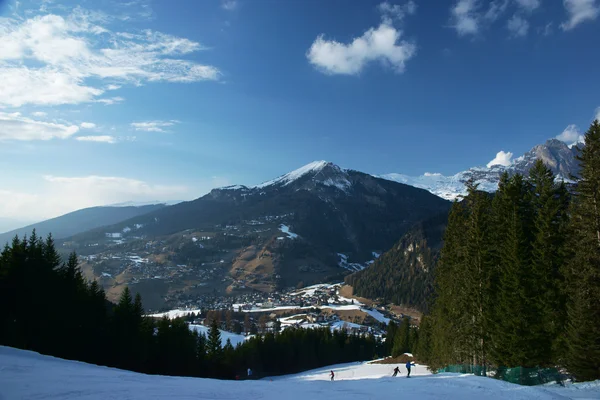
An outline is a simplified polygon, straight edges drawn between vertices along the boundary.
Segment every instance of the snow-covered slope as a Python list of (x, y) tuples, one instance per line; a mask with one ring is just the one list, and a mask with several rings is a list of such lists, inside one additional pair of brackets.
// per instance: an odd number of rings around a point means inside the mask
[(497, 164), (489, 167), (474, 167), (451, 176), (447, 176), (437, 173), (427, 173), (416, 177), (395, 173), (386, 174), (379, 176), (382, 178), (428, 190), (432, 193), (445, 199), (453, 200), (459, 196), (467, 194), (465, 184), (469, 179), (473, 179), (475, 183), (479, 185), (479, 189), (489, 192), (493, 192), (497, 189), (500, 176), (505, 171), (511, 174), (526, 174), (539, 157), (553, 172), (557, 176), (557, 180), (569, 181), (572, 175), (578, 173), (578, 164), (575, 158), (578, 151), (577, 147), (571, 146), (553, 138), (545, 143), (534, 147), (528, 152), (514, 160), (511, 164), (506, 166)]
[[(539, 399), (597, 399), (600, 395), (600, 382), (577, 385), (568, 388), (554, 387), (523, 387), (493, 379), (456, 374), (429, 375), (425, 368), (417, 365), (410, 374), (415, 376), (406, 380), (406, 369), (401, 365), (401, 375), (396, 378), (390, 377), (394, 365), (372, 365), (364, 363), (344, 364), (311, 371), (295, 375), (257, 381), (225, 381), (205, 379), (145, 375), (121, 370), (43, 356), (36, 353), (0, 346), (0, 399), (13, 400), (37, 399), (48, 400), (80, 399), (93, 400), (116, 399), (142, 400), (153, 399), (223, 399), (300, 400), (324, 398), (332, 400), (376, 399), (380, 400), (406, 398), (423, 400), (438, 399)], [(330, 382), (327, 375), (332, 368), (336, 373), (336, 382)]]

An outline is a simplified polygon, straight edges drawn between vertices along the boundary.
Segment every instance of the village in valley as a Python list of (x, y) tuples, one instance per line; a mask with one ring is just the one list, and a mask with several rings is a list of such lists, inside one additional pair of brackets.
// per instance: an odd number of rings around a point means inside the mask
[(222, 332), (223, 337), (230, 340), (234, 346), (252, 334), (280, 331), (291, 327), (302, 328), (329, 328), (333, 331), (342, 330), (350, 334), (382, 336), (385, 332), (386, 326), (391, 320), (398, 323), (404, 318), (409, 318), (412, 324), (418, 325), (419, 314), (395, 312), (389, 307), (372, 303), (368, 305), (354, 298), (342, 296), (341, 292), (346, 292), (349, 288), (341, 283), (335, 284), (320, 284), (298, 289), (292, 289), (268, 294), (259, 292), (238, 297), (218, 297), (199, 308), (191, 304), (165, 312), (150, 314), (154, 318), (185, 318), (191, 329), (206, 333), (212, 320), (216, 320)]

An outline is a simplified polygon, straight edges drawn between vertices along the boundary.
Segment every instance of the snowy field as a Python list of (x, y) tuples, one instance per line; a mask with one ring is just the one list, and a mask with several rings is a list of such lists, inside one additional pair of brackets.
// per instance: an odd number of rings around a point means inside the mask
[[(393, 365), (371, 365), (364, 363), (344, 364), (293, 375), (255, 381), (225, 381), (176, 377), (152, 376), (45, 356), (30, 352), (0, 346), (0, 400), (13, 400), (36, 399), (44, 400), (73, 399), (97, 400), (112, 399), (144, 400), (165, 399), (223, 399), (300, 400), (325, 398), (329, 400), (400, 399), (406, 398), (423, 400), (436, 399), (507, 399), (511, 400), (528, 399), (600, 399), (600, 382), (575, 385), (565, 388), (557, 386), (525, 387), (491, 379), (457, 374), (429, 375), (424, 367), (416, 366), (413, 370), (414, 377), (406, 380), (406, 369), (401, 365), (402, 376), (395, 378), (390, 377)], [(330, 382), (328, 375), (330, 368), (338, 374), (335, 382)]]
[[(239, 344), (244, 342), (247, 338), (243, 335), (230, 332), (229, 331), (219, 330), (221, 334), (221, 338), (222, 346), (226, 344), (227, 339), (231, 340), (231, 344), (235, 347)], [(190, 324), (189, 326), (190, 330), (194, 330), (208, 337), (209, 332), (210, 328), (202, 325), (198, 325)]]

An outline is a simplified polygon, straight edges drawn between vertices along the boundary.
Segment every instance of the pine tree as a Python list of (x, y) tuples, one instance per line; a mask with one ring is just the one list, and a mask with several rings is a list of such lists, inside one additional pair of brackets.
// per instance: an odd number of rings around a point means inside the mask
[(220, 357), (222, 353), (222, 349), (221, 334), (218, 327), (217, 322), (214, 318), (209, 329), (207, 344), (206, 343), (208, 357), (214, 360)]
[(531, 258), (532, 214), (530, 186), (520, 174), (509, 178), (506, 174), (501, 181), (493, 203), (493, 221), (495, 228), (493, 258), (496, 289), (494, 291), (494, 323), (490, 326), (493, 346), (492, 350), (494, 361), (501, 366), (528, 366), (533, 350), (530, 346), (530, 338), (527, 333), (530, 325), (534, 323), (537, 311), (532, 300), (535, 282), (529, 279)]
[(557, 358), (556, 352), (557, 340), (564, 328), (565, 314), (565, 302), (562, 289), (564, 282), (561, 269), (565, 261), (566, 247), (566, 229), (568, 222), (568, 194), (564, 183), (556, 184), (554, 174), (541, 160), (537, 160), (529, 173), (529, 181), (532, 186), (532, 203), (534, 235), (532, 239), (531, 264), (527, 277), (530, 282), (528, 286), (531, 290), (529, 294), (531, 300), (528, 305), (531, 309), (528, 331), (529, 342), (528, 346), (533, 350), (528, 361), (533, 365), (552, 366)]
[(566, 268), (566, 284), (568, 292), (568, 317), (566, 333), (566, 342), (568, 350), (565, 359), (568, 370), (579, 380), (591, 380), (600, 378), (600, 210), (600, 124), (597, 119), (590, 127), (585, 136), (585, 145), (578, 158), (581, 170), (571, 211), (570, 238), (570, 246), (573, 251)]

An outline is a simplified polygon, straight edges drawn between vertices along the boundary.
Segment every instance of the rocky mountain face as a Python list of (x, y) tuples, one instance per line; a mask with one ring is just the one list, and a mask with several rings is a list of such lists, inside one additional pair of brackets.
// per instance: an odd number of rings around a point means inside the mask
[(349, 271), (361, 269), (370, 264), (378, 254), (388, 249), (417, 222), (449, 210), (450, 203), (424, 190), (343, 168), (320, 160), (268, 182), (253, 187), (233, 186), (216, 189), (196, 200), (166, 207), (117, 224), (74, 236), (65, 241), (64, 250), (75, 250), (87, 258), (89, 272), (106, 280), (105, 287), (119, 286), (124, 283), (143, 284), (146, 280), (163, 281), (164, 296), (193, 296), (206, 290), (228, 293), (249, 288), (267, 291), (299, 284), (316, 283), (325, 279), (342, 279)]
[(576, 157), (579, 151), (577, 146), (569, 146), (563, 142), (556, 139), (550, 139), (543, 144), (537, 145), (528, 152), (514, 160), (510, 166), (496, 165), (489, 167), (474, 167), (451, 176), (445, 176), (438, 173), (429, 173), (416, 177), (393, 173), (380, 176), (383, 178), (428, 190), (432, 193), (445, 199), (452, 200), (466, 193), (465, 183), (472, 178), (479, 185), (479, 189), (489, 192), (493, 192), (497, 189), (500, 176), (505, 171), (512, 175), (517, 173), (526, 175), (536, 160), (540, 157), (560, 180), (570, 181), (572, 175), (577, 175), (579, 168)]

